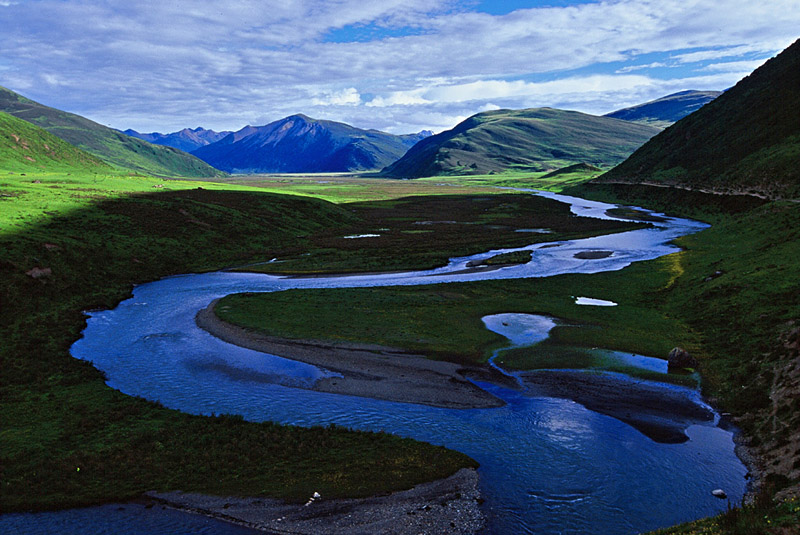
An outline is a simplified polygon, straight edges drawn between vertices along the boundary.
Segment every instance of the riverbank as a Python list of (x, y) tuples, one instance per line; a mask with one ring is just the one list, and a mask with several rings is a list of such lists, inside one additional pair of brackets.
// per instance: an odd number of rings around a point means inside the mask
[(324, 368), (342, 376), (319, 379), (312, 388), (317, 391), (448, 408), (487, 408), (504, 406), (504, 402), (467, 380), (467, 376), (488, 379), (494, 374), (485, 368), (474, 366), (467, 367), (451, 362), (431, 360), (424, 356), (384, 346), (352, 343), (345, 344), (276, 338), (268, 336), (224, 322), (214, 312), (217, 299), (195, 316), (197, 325), (211, 334), (227, 342), (254, 350), (296, 360)]
[(618, 373), (576, 371), (572, 370), (540, 370), (520, 373), (520, 379), (531, 395), (542, 395), (573, 400), (591, 410), (617, 419), (633, 427), (656, 442), (667, 443), (681, 443), (689, 439), (685, 432), (689, 426), (714, 421), (713, 411), (691, 397), (687, 389), (657, 382), (638, 380)]
[(193, 493), (171, 492), (149, 492), (146, 496), (176, 509), (207, 516), (275, 534), (310, 535), (351, 535), (385, 533), (400, 535), (435, 534), (476, 534), (486, 522), (478, 506), (480, 501), (477, 472), (473, 469), (463, 469), (448, 478), (418, 485), (411, 489), (390, 494), (362, 499), (327, 499), (323, 496), (298, 505), (277, 500), (235, 497), (216, 497)]
[(524, 388), (528, 395), (569, 399), (591, 410), (617, 419), (633, 427), (654, 441), (664, 443), (681, 443), (689, 439), (685, 432), (690, 425), (711, 422), (714, 418), (712, 411), (691, 396), (687, 389), (664, 383), (635, 379), (622, 374), (573, 370), (539, 370), (518, 373), (519, 385), (512, 377), (477, 366), (464, 367), (446, 361), (436, 361), (398, 349), (368, 344), (319, 342), (272, 337), (221, 320), (214, 312), (218, 299), (196, 315), (197, 325), (215, 336), (235, 345), (312, 364), (339, 373), (343, 377), (325, 378), (316, 382), (313, 389), (318, 391), (451, 408), (501, 407), (503, 402), (465, 379), (469, 378), (498, 383), (510, 388)]
[(451, 475), (462, 467), (477, 466), (468, 456), (439, 447), (386, 434), (357, 432), (338, 427), (299, 428), (224, 416), (209, 417), (186, 414), (140, 398), (128, 396), (106, 385), (104, 375), (91, 363), (74, 358), (69, 350), (86, 326), (84, 310), (111, 309), (130, 296), (133, 286), (176, 274), (212, 271), (276, 256), (287, 249), (309, 247), (307, 236), (323, 230), (345, 232), (361, 220), (346, 208), (309, 198), (243, 191), (224, 185), (188, 183), (136, 176), (33, 173), (6, 176), (2, 185), (1, 242), (0, 322), (1, 406), (0, 462), (3, 472), (0, 501), (1, 511), (46, 511), (128, 500), (150, 489), (180, 489), (218, 495), (258, 495), (291, 500), (305, 499), (311, 489), (331, 497), (360, 497), (401, 489)]

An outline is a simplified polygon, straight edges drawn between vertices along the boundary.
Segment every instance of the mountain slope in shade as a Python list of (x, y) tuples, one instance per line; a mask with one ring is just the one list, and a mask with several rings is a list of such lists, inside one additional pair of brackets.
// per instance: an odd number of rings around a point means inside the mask
[(745, 193), (773, 197), (800, 197), (800, 100), (800, 39), (717, 98), (656, 136), (620, 165), (597, 179), (598, 182), (651, 183), (724, 193)]
[(452, 129), (422, 140), (409, 150), (402, 158), (383, 170), (384, 177), (413, 178), (428, 176), (462, 174), (483, 174), (508, 170), (549, 171), (581, 162), (604, 167), (617, 164), (659, 131), (654, 127), (611, 118), (594, 116), (578, 112), (544, 108), (519, 110), (499, 110), (480, 113), (469, 118)]
[(140, 133), (134, 130), (130, 129), (123, 131), (124, 134), (144, 140), (154, 144), (161, 145), (170, 146), (187, 152), (191, 152), (203, 146), (219, 141), (232, 132), (228, 131), (218, 132), (200, 127), (193, 129), (186, 128), (176, 132), (164, 134), (156, 132), (148, 133)]
[(340, 172), (379, 169), (399, 158), (426, 133), (398, 136), (374, 130), (363, 130), (343, 123), (314, 119), (298, 114), (258, 127), (248, 126), (227, 136), (218, 142), (197, 149), (192, 153), (217, 168), (230, 172), (307, 172)]
[(649, 102), (615, 111), (604, 116), (637, 122), (665, 128), (697, 110), (723, 93), (719, 91), (703, 91), (689, 90), (672, 94)]
[(115, 167), (156, 176), (173, 176), (196, 177), (218, 176), (223, 173), (189, 154), (174, 148), (151, 144), (94, 122), (78, 115), (48, 107), (26, 98), (4, 87), (0, 87), (0, 110), (40, 127), (67, 142), (97, 157)]
[(73, 146), (43, 129), (6, 113), (0, 111), (0, 170), (15, 172), (91, 172), (99, 173), (110, 172), (112, 168), (94, 156)]

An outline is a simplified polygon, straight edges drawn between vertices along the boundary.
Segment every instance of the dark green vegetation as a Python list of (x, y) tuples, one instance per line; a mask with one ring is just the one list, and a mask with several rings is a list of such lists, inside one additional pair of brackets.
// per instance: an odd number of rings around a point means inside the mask
[(699, 109), (723, 93), (719, 91), (704, 91), (689, 90), (676, 93), (645, 103), (615, 111), (604, 116), (647, 124), (658, 127), (665, 128)]
[(584, 163), (578, 163), (546, 173), (540, 178), (544, 179), (555, 178), (563, 178), (570, 175), (577, 174), (585, 175), (586, 173), (593, 174), (596, 176), (601, 172), (601, 169), (592, 165)]
[[(800, 485), (800, 382), (798, 345), (800, 332), (800, 262), (800, 204), (790, 201), (777, 201), (733, 214), (717, 213), (714, 227), (699, 234), (682, 238), (677, 242), (687, 250), (677, 255), (682, 275), (676, 279), (666, 302), (691, 329), (701, 334), (703, 351), (701, 365), (708, 393), (715, 397), (722, 408), (733, 413), (763, 461), (766, 474), (775, 480), (777, 487)], [(673, 196), (682, 192), (661, 188), (651, 189)], [(708, 195), (713, 201), (721, 196)], [(698, 194), (686, 193), (696, 199)]]
[(796, 535), (800, 526), (800, 501), (796, 497), (777, 504), (773, 503), (770, 492), (762, 492), (756, 498), (754, 503), (740, 507), (729, 507), (728, 511), (717, 516), (656, 531), (650, 535)]
[[(707, 193), (679, 188), (655, 187), (646, 185), (617, 183), (611, 184), (592, 181), (564, 189), (562, 193), (613, 203), (623, 203), (639, 206), (645, 206), (651, 209), (675, 215), (692, 218), (714, 224), (725, 219), (728, 215), (741, 214), (769, 202), (755, 196)], [(610, 211), (620, 217), (635, 213), (631, 208), (624, 207)]]
[[(701, 337), (701, 364), (707, 392), (715, 397), (720, 407), (732, 413), (760, 462), (764, 478), (763, 496), (754, 505), (730, 511), (722, 516), (665, 531), (669, 533), (797, 533), (800, 517), (797, 501), (772, 504), (773, 493), (779, 500), (797, 494), (800, 483), (800, 281), (800, 204), (796, 201), (800, 191), (800, 116), (794, 110), (800, 109), (800, 40), (718, 98), (656, 136), (625, 162), (599, 179), (571, 189), (571, 193), (598, 199), (633, 203), (699, 217), (716, 223), (710, 230), (679, 240), (687, 250), (679, 255), (681, 275), (676, 278), (666, 303)], [(766, 203), (765, 198), (788, 200)], [(751, 193), (761, 197), (729, 194)]]
[(358, 218), (342, 208), (316, 199), (237, 191), (222, 191), (219, 185), (171, 182), (164, 185), (150, 178), (47, 175), (21, 177), (17, 174), (0, 176), (0, 404), (0, 511), (56, 508), (127, 499), (151, 489), (181, 489), (217, 494), (264, 495), (304, 501), (316, 490), (327, 496), (365, 496), (445, 476), (474, 463), (463, 455), (440, 448), (381, 434), (357, 433), (340, 429), (303, 429), (245, 422), (233, 417), (204, 418), (182, 414), (107, 388), (101, 373), (86, 362), (73, 359), (68, 351), (85, 324), (81, 310), (114, 306), (129, 294), (133, 284), (176, 273), (208, 270), (270, 257), (283, 247), (305, 241), (304, 236), (325, 228), (349, 226)]
[[(499, 248), (521, 247), (532, 243), (591, 236), (610, 232), (639, 228), (641, 224), (573, 217), (567, 205), (540, 197), (516, 194), (477, 196), (455, 195), (419, 196), (373, 202), (351, 203), (346, 207), (360, 218), (350, 227), (335, 227), (314, 234), (307, 245), (284, 249), (283, 254), (276, 254), (277, 262), (242, 269), (276, 273), (309, 274), (324, 272), (362, 272), (430, 268), (445, 265), (450, 257), (462, 256)], [(550, 229), (550, 234), (522, 232), (518, 229)]]
[(157, 176), (209, 177), (220, 176), (224, 174), (194, 157), (175, 148), (154, 145), (99, 124), (80, 116), (48, 107), (33, 101), (0, 86), (0, 110), (44, 129), (67, 142), (97, 157), (107, 163), (122, 170)]
[(0, 169), (15, 172), (40, 172), (44, 170), (66, 172), (70, 171), (86, 173), (107, 173), (112, 171), (111, 167), (95, 157), (65, 142), (41, 128), (6, 113), (0, 111)]
[[(483, 328), (480, 316), (503, 312), (544, 313), (562, 320), (549, 340), (529, 350), (515, 350), (499, 357), (507, 367), (534, 368), (552, 365), (584, 366), (586, 353), (572, 348), (604, 347), (663, 358), (674, 345), (684, 347), (699, 359), (706, 393), (716, 399), (721, 409), (732, 412), (766, 462), (765, 471), (778, 488), (797, 485), (800, 480), (798, 352), (800, 326), (800, 204), (793, 202), (770, 202), (663, 188), (648, 188), (670, 202), (681, 196), (685, 215), (703, 215), (716, 223), (711, 229), (677, 240), (684, 251), (648, 262), (635, 264), (619, 272), (525, 280), (454, 284), (429, 287), (304, 291), (227, 298), (231, 308), (221, 313), (225, 319), (283, 337), (346, 340), (381, 343), (455, 361), (481, 362), (506, 341)], [(576, 306), (573, 301), (576, 294), (619, 302), (617, 307)], [(342, 310), (346, 308), (348, 321), (342, 322)], [(270, 317), (269, 326), (258, 318)]]
[(766, 63), (725, 93), (696, 112), (684, 118), (648, 142), (623, 163), (600, 178), (604, 182), (651, 183), (726, 193), (751, 193), (773, 198), (791, 198), (800, 196), (800, 117), (797, 111), (800, 107), (800, 40)]
[(521, 110), (502, 110), (480, 113), (471, 117), (450, 130), (427, 138), (417, 143), (399, 160), (382, 171), (383, 176), (398, 178), (414, 178), (437, 175), (480, 174), (507, 171), (550, 171), (577, 163), (587, 163), (595, 166), (606, 167), (619, 163), (659, 131), (654, 127), (608, 118), (548, 108)]
[(377, 170), (397, 160), (415, 143), (427, 135), (426, 133), (398, 136), (374, 130), (364, 130), (342, 123), (314, 119), (298, 114), (258, 127), (248, 126), (214, 143), (199, 148), (192, 153), (217, 168), (236, 173), (308, 173), (347, 172), (357, 170)]
[(531, 251), (516, 251), (499, 254), (486, 259), (483, 263), (487, 265), (499, 265), (520, 264), (529, 262), (532, 257)]
[[(296, 290), (278, 293), (233, 295), (224, 298), (217, 307), (220, 317), (227, 321), (276, 336), (288, 338), (376, 343), (423, 353), (432, 358), (467, 363), (485, 363), (495, 349), (510, 345), (505, 338), (486, 329), (480, 319), (486, 315), (510, 312), (550, 315), (560, 319), (560, 325), (554, 328), (546, 345), (553, 347), (601, 347), (663, 357), (677, 344), (695, 350), (699, 341), (681, 321), (652, 306), (652, 299), (674, 278), (674, 259), (670, 257), (628, 267), (625, 271), (587, 275), (565, 275), (540, 279), (506, 280), (410, 287), (314, 290)], [(540, 367), (538, 353), (523, 354), (515, 352), (505, 365), (520, 369)], [(620, 304), (616, 307), (596, 307), (575, 305), (575, 294), (613, 300)]]

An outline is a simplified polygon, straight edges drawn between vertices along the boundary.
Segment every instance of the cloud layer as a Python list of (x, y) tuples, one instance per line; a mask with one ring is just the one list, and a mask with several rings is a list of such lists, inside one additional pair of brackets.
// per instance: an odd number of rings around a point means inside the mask
[(743, 0), (619, 0), (559, 7), (532, 7), (497, 16), (480, 11), (475, 2), (455, 0), (389, 0), (364, 4), (361, 0), (206, 1), (94, 0), (0, 0), (0, 83), (40, 102), (78, 113), (115, 127), (165, 131), (200, 125), (216, 129), (237, 129), (247, 124), (263, 124), (295, 112), (400, 133), (429, 128), (440, 131), (485, 108), (553, 106), (602, 113), (685, 89), (725, 89), (799, 37), (800, 13), (794, 0), (772, 0), (767, 4)]

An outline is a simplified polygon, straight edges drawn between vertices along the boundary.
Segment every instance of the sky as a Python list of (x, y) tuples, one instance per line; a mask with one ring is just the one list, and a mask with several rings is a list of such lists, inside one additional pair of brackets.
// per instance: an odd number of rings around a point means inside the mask
[(0, 0), (0, 84), (43, 104), (79, 114), (114, 128), (163, 133), (199, 126), (220, 131), (265, 124), (296, 113), (399, 134), (429, 129), (439, 133), (478, 112), (502, 108), (552, 107), (602, 114), (687, 89), (725, 90), (800, 37), (800, 0), (612, 0), (598, 1), (544, 0), (280, 0)]

